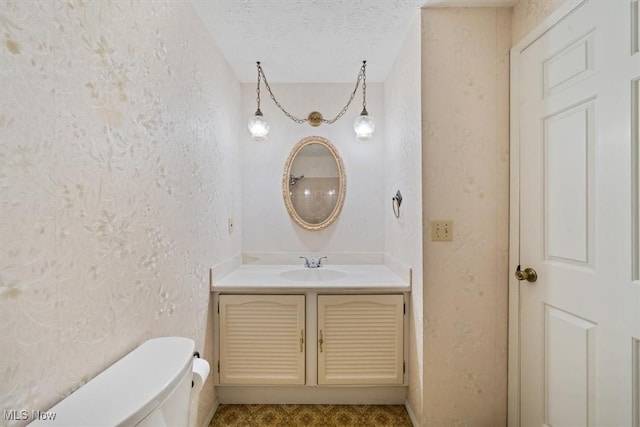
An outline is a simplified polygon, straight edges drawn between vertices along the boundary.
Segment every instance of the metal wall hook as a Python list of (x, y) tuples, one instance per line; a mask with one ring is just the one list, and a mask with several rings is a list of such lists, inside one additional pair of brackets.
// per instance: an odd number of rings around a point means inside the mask
[(392, 206), (395, 218), (399, 218), (400, 214), (400, 208), (402, 201), (402, 196), (400, 190), (398, 190), (396, 194), (392, 199)]

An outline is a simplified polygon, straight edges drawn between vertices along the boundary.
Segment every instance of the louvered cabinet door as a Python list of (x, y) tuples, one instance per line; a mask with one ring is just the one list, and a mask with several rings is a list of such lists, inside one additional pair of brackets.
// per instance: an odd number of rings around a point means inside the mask
[(219, 295), (220, 346), (220, 385), (240, 384), (262, 385), (305, 384), (305, 295)]
[(318, 303), (318, 384), (333, 385), (386, 385), (403, 383), (403, 295), (319, 295)]

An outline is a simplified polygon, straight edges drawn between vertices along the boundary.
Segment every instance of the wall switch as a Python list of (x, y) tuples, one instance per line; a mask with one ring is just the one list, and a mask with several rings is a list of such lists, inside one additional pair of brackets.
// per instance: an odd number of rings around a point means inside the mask
[(230, 236), (233, 232), (234, 226), (233, 220), (230, 216), (228, 219), (228, 233)]
[(435, 221), (431, 221), (431, 241), (452, 241), (453, 231), (453, 220), (437, 220)]

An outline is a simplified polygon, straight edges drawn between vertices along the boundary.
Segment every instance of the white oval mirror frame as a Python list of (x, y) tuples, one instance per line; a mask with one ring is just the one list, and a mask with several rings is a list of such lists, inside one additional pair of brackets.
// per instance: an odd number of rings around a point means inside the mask
[[(342, 160), (336, 149), (328, 139), (318, 136), (310, 136), (299, 141), (292, 150), (286, 162), (282, 179), (282, 192), (286, 208), (291, 218), (296, 224), (304, 229), (311, 231), (318, 231), (326, 228), (336, 221), (342, 209), (346, 193), (346, 177)], [(314, 144), (318, 144), (328, 151), (335, 162), (337, 173), (338, 183), (336, 188), (331, 190), (337, 191), (337, 197), (332, 210), (325, 218), (317, 222), (310, 221), (309, 218), (305, 218), (296, 210), (292, 196), (292, 186), (304, 179), (296, 176), (292, 173), (292, 169), (294, 162), (303, 149)]]

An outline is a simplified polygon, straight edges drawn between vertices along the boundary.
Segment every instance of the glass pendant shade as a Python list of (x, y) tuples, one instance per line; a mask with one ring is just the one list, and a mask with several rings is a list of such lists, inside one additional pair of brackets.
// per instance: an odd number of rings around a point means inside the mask
[(270, 129), (269, 123), (263, 116), (259, 109), (254, 116), (250, 118), (248, 124), (248, 128), (251, 134), (251, 139), (260, 141), (266, 140)]
[(353, 127), (356, 134), (356, 139), (365, 141), (371, 139), (373, 133), (375, 128), (375, 122), (373, 118), (367, 114), (362, 114), (357, 117), (354, 123)]

